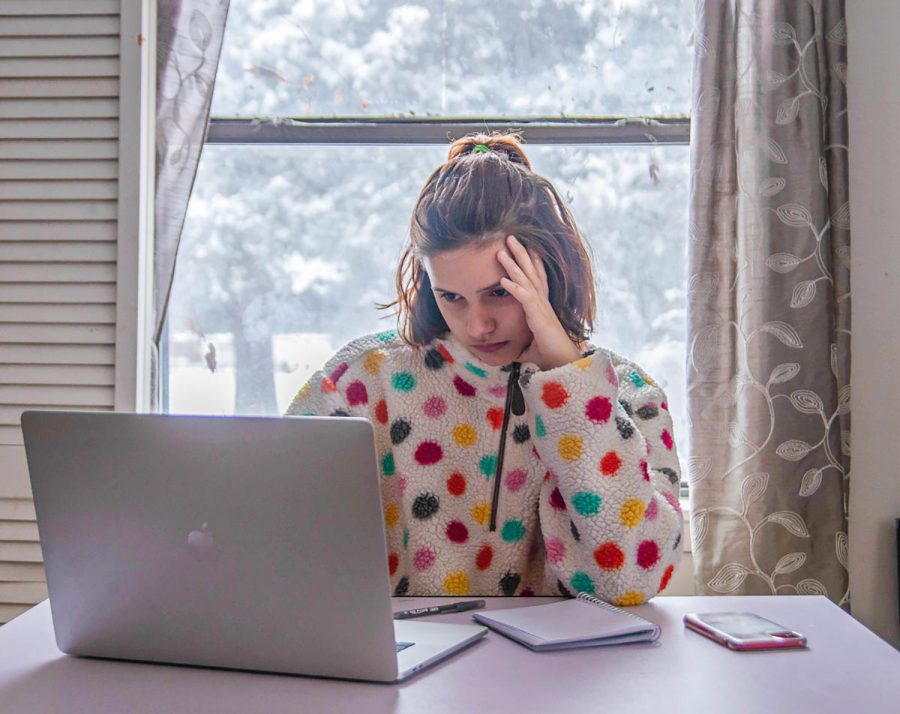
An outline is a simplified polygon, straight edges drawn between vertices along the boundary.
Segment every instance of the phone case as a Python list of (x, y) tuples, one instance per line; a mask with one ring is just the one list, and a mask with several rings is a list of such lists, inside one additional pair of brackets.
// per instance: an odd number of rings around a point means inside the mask
[(720, 612), (718, 613), (691, 613), (684, 616), (684, 624), (690, 629), (715, 641), (724, 646), (737, 651), (748, 651), (774, 649), (804, 648), (807, 643), (806, 638), (801, 634), (752, 613)]

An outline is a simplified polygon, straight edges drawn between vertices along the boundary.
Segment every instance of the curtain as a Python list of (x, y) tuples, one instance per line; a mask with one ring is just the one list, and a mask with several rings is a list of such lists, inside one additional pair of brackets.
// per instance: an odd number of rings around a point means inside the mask
[(153, 301), (154, 305), (153, 361), (151, 369), (151, 409), (159, 409), (159, 345), (165, 320), (180, 238), (190, 196), (205, 137), (229, 4), (229, 0), (158, 0), (156, 139), (156, 185)]
[(688, 311), (688, 405), (691, 428), (688, 470), (696, 589), (698, 594), (822, 594), (849, 608), (847, 560), (847, 509), (850, 468), (850, 246), (848, 185), (846, 29), (843, 0), (698, 0), (696, 11), (692, 112)]

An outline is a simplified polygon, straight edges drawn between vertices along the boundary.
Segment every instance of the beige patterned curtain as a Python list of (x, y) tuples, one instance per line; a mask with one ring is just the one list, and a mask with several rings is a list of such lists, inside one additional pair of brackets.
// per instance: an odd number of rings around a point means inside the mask
[(691, 151), (688, 401), (691, 424), (691, 456), (688, 463), (697, 594), (821, 594), (849, 606), (847, 559), (847, 508), (850, 467), (850, 310), (846, 31), (843, 0), (700, 0), (697, 5)]
[(229, 4), (229, 0), (158, 0), (156, 147), (156, 183), (154, 269), (154, 322), (152, 384), (153, 407), (158, 409), (158, 347), (165, 319), (179, 242), (191, 191), (204, 141)]

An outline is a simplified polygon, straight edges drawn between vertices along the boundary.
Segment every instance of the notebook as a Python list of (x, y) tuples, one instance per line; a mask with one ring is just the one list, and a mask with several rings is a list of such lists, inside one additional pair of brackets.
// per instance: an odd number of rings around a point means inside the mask
[(660, 627), (638, 616), (609, 604), (586, 593), (580, 593), (575, 599), (535, 606), (487, 611), (473, 614), (473, 619), (536, 651), (549, 651), (656, 640), (660, 633)]
[(120, 413), (25, 411), (22, 423), (57, 643), (64, 652), (79, 655), (379, 681), (400, 681), (475, 642), (488, 631), (480, 625), (393, 620), (382, 509), (373, 428), (365, 419), (304, 417), (278, 418), (141, 415)]

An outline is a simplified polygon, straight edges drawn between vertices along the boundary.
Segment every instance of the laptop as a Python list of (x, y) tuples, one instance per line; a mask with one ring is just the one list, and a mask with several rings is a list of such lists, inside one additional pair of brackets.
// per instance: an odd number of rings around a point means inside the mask
[(148, 415), (30, 410), (21, 419), (57, 643), (63, 652), (75, 655), (387, 682), (398, 682), (477, 641), (487, 631), (481, 626), (392, 619), (384, 525), (372, 425), (360, 418), (298, 417), (274, 418)]

